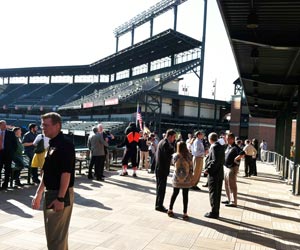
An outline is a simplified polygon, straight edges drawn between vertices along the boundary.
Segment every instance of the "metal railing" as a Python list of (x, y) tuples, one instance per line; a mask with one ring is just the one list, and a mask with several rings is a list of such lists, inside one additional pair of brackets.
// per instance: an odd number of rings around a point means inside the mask
[(287, 182), (287, 184), (291, 185), (293, 186), (292, 191), (294, 195), (299, 195), (300, 193), (300, 170), (299, 165), (295, 164), (293, 160), (287, 158), (276, 152), (270, 151), (265, 151), (264, 154), (264, 162), (271, 164), (273, 164), (276, 168), (276, 170), (279, 174), (281, 178)]

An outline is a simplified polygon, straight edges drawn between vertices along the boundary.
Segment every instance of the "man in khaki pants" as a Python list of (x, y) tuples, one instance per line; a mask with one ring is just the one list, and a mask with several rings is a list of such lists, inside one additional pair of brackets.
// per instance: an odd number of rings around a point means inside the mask
[(61, 131), (62, 120), (59, 114), (52, 112), (41, 116), (44, 135), (50, 138), (49, 144), (49, 148), (46, 155), (42, 173), (42, 179), (34, 197), (32, 201), (32, 209), (39, 209), (43, 194), (45, 191), (43, 205), (45, 229), (48, 250), (68, 250), (68, 233), (74, 199), (74, 192), (73, 188), (74, 184), (75, 166), (75, 151), (73, 143), (66, 138)]
[(222, 201), (222, 203), (229, 207), (237, 207), (237, 175), (239, 170), (240, 160), (243, 156), (243, 151), (239, 148), (235, 142), (235, 136), (233, 133), (229, 133), (226, 137), (228, 144), (228, 145), (225, 152), (224, 175), (225, 188), (227, 199), (226, 201)]
[(197, 185), (200, 180), (201, 175), (203, 167), (203, 159), (205, 155), (205, 151), (203, 141), (202, 142), (204, 135), (201, 131), (197, 131), (195, 134), (196, 138), (192, 145), (193, 165), (193, 187), (190, 189), (195, 190), (201, 190)]

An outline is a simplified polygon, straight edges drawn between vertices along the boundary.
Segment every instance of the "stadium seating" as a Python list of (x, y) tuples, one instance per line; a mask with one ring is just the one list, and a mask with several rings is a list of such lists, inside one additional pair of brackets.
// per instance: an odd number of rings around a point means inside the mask
[(51, 109), (69, 102), (83, 95), (88, 95), (93, 93), (108, 86), (110, 84), (106, 82), (104, 83), (75, 83), (71, 84), (67, 83), (61, 83), (43, 84), (39, 83), (25, 84), (10, 84), (0, 85), (0, 108), (1, 106), (5, 109), (12, 108), (25, 108), (29, 110), (32, 109), (40, 109), (40, 107), (47, 108)]
[(42, 84), (8, 84), (14, 86), (5, 88), (1, 94), (0, 99), (0, 106), (6, 105), (6, 107), (15, 107), (15, 103), (19, 100), (26, 97), (28, 94), (35, 90), (36, 90), (42, 86)]
[[(182, 63), (179, 65), (173, 66), (174, 70), (170, 70), (160, 74), (159, 81), (156, 80), (157, 76), (156, 74), (148, 77), (143, 77), (128, 81), (122, 82), (118, 84), (111, 85), (108, 87), (100, 90), (96, 90), (91, 94), (86, 96), (82, 96), (81, 98), (61, 106), (59, 109), (63, 110), (66, 109), (72, 109), (72, 107), (76, 107), (81, 106), (85, 103), (92, 103), (96, 102), (105, 104), (105, 100), (113, 98), (118, 98), (119, 102), (126, 101), (134, 96), (144, 90), (150, 90), (155, 88), (161, 83), (166, 83), (173, 80), (196, 67), (200, 64), (200, 61), (197, 59), (188, 62)], [(99, 104), (96, 105), (99, 106)]]

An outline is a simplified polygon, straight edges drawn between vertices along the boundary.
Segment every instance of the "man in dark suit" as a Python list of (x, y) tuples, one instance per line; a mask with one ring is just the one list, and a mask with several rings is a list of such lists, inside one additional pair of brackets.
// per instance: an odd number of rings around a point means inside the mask
[(11, 173), (11, 169), (12, 159), (15, 152), (17, 148), (17, 141), (14, 132), (7, 130), (6, 121), (1, 119), (0, 124), (0, 173), (2, 172), (2, 168), (4, 167), (5, 173), (4, 177), (4, 181), (2, 184), (1, 188), (3, 189), (7, 189)]
[(206, 213), (204, 216), (210, 218), (215, 218), (215, 219), (219, 218), (219, 212), (221, 199), (222, 185), (224, 176), (224, 172), (223, 167), (225, 159), (225, 154), (224, 147), (218, 141), (218, 135), (215, 133), (210, 133), (208, 137), (209, 141), (211, 145), (209, 151), (208, 157), (206, 159), (205, 173), (208, 174), (208, 181), (209, 195), (211, 207), (211, 212)]
[(172, 155), (174, 152), (174, 146), (173, 144), (175, 140), (176, 132), (173, 130), (168, 130), (166, 134), (166, 137), (159, 142), (158, 147), (156, 153), (156, 179), (157, 183), (156, 194), (157, 195), (156, 199), (155, 210), (163, 212), (167, 212), (167, 210), (163, 205), (165, 194), (167, 182), (167, 178), (169, 174)]

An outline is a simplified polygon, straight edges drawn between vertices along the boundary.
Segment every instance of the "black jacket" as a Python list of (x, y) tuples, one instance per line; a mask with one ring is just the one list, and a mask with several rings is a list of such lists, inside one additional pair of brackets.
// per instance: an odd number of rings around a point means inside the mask
[(239, 166), (239, 161), (237, 162), (234, 161), (235, 158), (242, 153), (242, 151), (235, 143), (231, 145), (227, 145), (227, 147), (225, 153), (225, 161), (224, 165), (228, 168), (230, 168), (234, 167)]
[(9, 130), (5, 130), (4, 145), (4, 154), (7, 158), (11, 160), (12, 159), (14, 154), (17, 149), (17, 139), (14, 132), (13, 132)]
[(206, 165), (205, 167), (208, 172), (210, 177), (217, 177), (223, 179), (224, 173), (223, 167), (225, 160), (225, 153), (224, 146), (223, 146), (218, 142), (214, 142), (216, 143), (212, 144), (209, 150), (209, 153), (206, 159)]
[(174, 153), (174, 149), (173, 145), (169, 143), (167, 139), (164, 139), (159, 142), (158, 147), (156, 153), (156, 174), (160, 177), (164, 177), (169, 175), (170, 170), (170, 166), (172, 158), (172, 154)]

